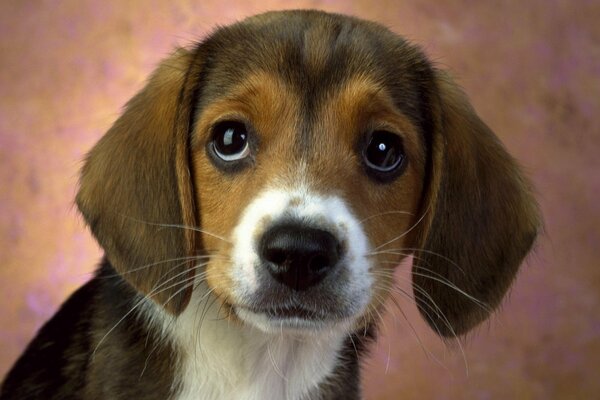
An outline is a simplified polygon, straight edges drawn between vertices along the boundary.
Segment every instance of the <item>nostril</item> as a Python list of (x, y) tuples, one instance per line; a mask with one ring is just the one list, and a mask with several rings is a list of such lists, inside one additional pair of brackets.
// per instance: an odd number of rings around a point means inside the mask
[(287, 253), (284, 249), (276, 248), (267, 248), (264, 252), (263, 256), (266, 260), (271, 262), (272, 263), (277, 265), (281, 265), (285, 264), (287, 257)]
[(332, 263), (329, 258), (325, 255), (315, 255), (309, 260), (308, 267), (312, 273), (316, 274), (320, 274), (326, 271)]

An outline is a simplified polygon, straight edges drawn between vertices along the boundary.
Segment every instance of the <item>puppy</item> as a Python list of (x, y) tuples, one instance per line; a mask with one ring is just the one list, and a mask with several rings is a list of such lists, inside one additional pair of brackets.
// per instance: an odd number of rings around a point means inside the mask
[(269, 12), (217, 30), (191, 49), (179, 49), (161, 63), (142, 90), (128, 104), (123, 114), (86, 157), (76, 204), (106, 255), (93, 279), (74, 294), (38, 334), (4, 380), (1, 399), (360, 399), (359, 361), (373, 336), (383, 304), (390, 292), (394, 268), (408, 255), (414, 258), (412, 272), (415, 303), (432, 329), (443, 337), (461, 335), (483, 321), (500, 302), (536, 237), (540, 217), (528, 183), (500, 142), (476, 114), (464, 95), (447, 74), (434, 67), (421, 50), (378, 24), (318, 11)]

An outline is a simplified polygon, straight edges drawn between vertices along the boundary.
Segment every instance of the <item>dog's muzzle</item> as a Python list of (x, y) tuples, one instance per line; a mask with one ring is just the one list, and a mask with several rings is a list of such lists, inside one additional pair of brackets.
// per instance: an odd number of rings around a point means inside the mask
[(267, 332), (279, 332), (283, 329), (310, 331), (328, 330), (335, 326), (345, 326), (360, 316), (370, 300), (372, 280), (369, 271), (368, 242), (359, 220), (355, 217), (342, 199), (334, 196), (323, 196), (305, 189), (298, 191), (276, 190), (266, 191), (249, 204), (233, 234), (232, 290), (236, 314), (244, 321)]

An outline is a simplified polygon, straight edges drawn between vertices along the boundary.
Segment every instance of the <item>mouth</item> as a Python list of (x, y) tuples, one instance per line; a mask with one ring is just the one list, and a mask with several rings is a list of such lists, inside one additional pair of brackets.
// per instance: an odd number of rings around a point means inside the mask
[(284, 306), (264, 308), (248, 308), (248, 310), (256, 314), (262, 314), (271, 319), (292, 319), (317, 320), (325, 320), (326, 318), (322, 312), (318, 312), (299, 305), (284, 305)]
[(331, 329), (339, 325), (343, 325), (348, 319), (347, 317), (328, 314), (323, 311), (311, 309), (301, 305), (281, 305), (283, 306), (265, 307), (257, 307), (235, 306), (234, 309), (237, 316), (243, 321), (268, 333), (273, 333), (282, 332), (282, 330), (300, 333), (315, 333), (327, 329)]

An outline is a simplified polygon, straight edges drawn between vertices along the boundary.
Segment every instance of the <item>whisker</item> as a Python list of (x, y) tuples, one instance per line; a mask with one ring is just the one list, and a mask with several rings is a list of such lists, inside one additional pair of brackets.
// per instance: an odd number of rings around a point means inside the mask
[(360, 358), (358, 352), (356, 345), (352, 336), (354, 335), (352, 333), (348, 333), (348, 337), (349, 337), (354, 349), (357, 359), (359, 359)]
[[(180, 284), (187, 283), (179, 289), (168, 298), (164, 303), (165, 305), (183, 291), (191, 287), (198, 287), (194, 286), (201, 283), (205, 281), (205, 279), (209, 273), (205, 272), (201, 274), (183, 279), (185, 280), (180, 281), (173, 285), (163, 289), (161, 291), (165, 291)], [(200, 267), (202, 266), (197, 266)]]
[[(438, 273), (430, 269), (424, 267), (420, 265), (415, 264), (411, 273), (416, 276), (418, 276), (431, 279), (435, 281), (439, 282), (461, 294), (483, 309), (485, 311), (489, 313), (493, 312), (490, 306), (486, 303), (461, 289), (452, 282)], [(370, 271), (373, 273), (377, 273), (388, 272), (390, 277), (394, 276), (393, 272), (383, 271)], [(383, 260), (379, 263), (396, 264), (396, 262), (392, 261), (387, 261)], [(423, 271), (428, 272), (433, 275), (425, 274), (417, 271)]]
[[(205, 294), (197, 301), (197, 306), (194, 315), (194, 323), (193, 325), (199, 327), (195, 331), (194, 338), (194, 342), (197, 344), (194, 346), (194, 368), (198, 371), (198, 362), (199, 358), (198, 356), (198, 352), (200, 348), (200, 330), (202, 326), (204, 318), (204, 315), (199, 312), (202, 303), (205, 298), (206, 300), (205, 307), (208, 302), (210, 298), (210, 296), (214, 289), (209, 288)], [(198, 285), (202, 284), (205, 280), (198, 282)], [(197, 320), (200, 315), (200, 321)], [(201, 355), (203, 354), (201, 351)]]
[[(442, 322), (447, 322), (447, 326), (451, 331), (452, 329), (449, 322), (441, 310), (427, 292), (418, 285), (414, 284), (411, 280), (400, 277), (399, 278), (412, 284), (414, 289), (425, 296), (429, 298), (435, 307), (434, 309), (429, 303), (425, 302), (427, 306), (434, 315), (442, 320)], [(407, 292), (403, 289), (396, 285), (393, 285), (389, 287), (390, 292), (399, 294), (404, 296), (410, 300), (414, 302), (414, 298)], [(433, 317), (427, 310), (422, 308), (419, 304), (415, 302), (415, 304), (425, 315), (429, 317), (436, 328), (439, 331)]]
[[(460, 340), (453, 327), (448, 319), (427, 291), (409, 279), (400, 276), (396, 277), (412, 284), (413, 289), (425, 297), (424, 302), (423, 302), (444, 324), (450, 331), (453, 337), (456, 341), (458, 345), (464, 361), (466, 373), (468, 377), (469, 369), (465, 351)], [(389, 290), (394, 293), (398, 293), (405, 296), (410, 299), (413, 300), (410, 295), (396, 285), (392, 286)], [(440, 331), (434, 320), (427, 310), (423, 309), (419, 304), (415, 302), (416, 306), (427, 316), (437, 330)], [(388, 271), (374, 271), (373, 274), (379, 274), (383, 276), (391, 277), (391, 273)]]
[(409, 233), (418, 226), (418, 225), (424, 218), (427, 214), (430, 208), (430, 205), (425, 211), (421, 217), (407, 230), (401, 234), (390, 240), (386, 242), (381, 245), (377, 246), (374, 250), (378, 250), (383, 247), (403, 237)]
[[(134, 311), (141, 305), (143, 304), (145, 300), (150, 299), (154, 296), (164, 291), (181, 284), (182, 282), (186, 282), (186, 280), (181, 281), (160, 290), (157, 290), (167, 283), (177, 278), (182, 275), (189, 273), (189, 270), (186, 269), (185, 271), (181, 272), (170, 278), (161, 283), (152, 289), (148, 294), (144, 296), (120, 319), (113, 326), (100, 340), (97, 344), (92, 354), (92, 358), (93, 360), (97, 351), (100, 346), (113, 331)], [(190, 279), (196, 277), (185, 278)]]
[[(176, 261), (190, 261), (208, 258), (223, 259), (228, 258), (223, 256), (217, 255), (200, 255), (196, 256), (190, 256), (173, 258), (155, 262), (131, 269), (123, 272), (102, 276), (98, 278), (105, 279), (119, 277), (125, 275), (165, 263)], [(173, 269), (186, 263), (184, 262), (179, 264), (178, 264), (170, 269), (169, 272)]]
[[(439, 365), (448, 371), (450, 369), (431, 351), (427, 347), (421, 339), (417, 331), (406, 314), (397, 300), (394, 296), (390, 296), (390, 299), (392, 302), (400, 312), (407, 323), (411, 331), (413, 338), (415, 338), (422, 350), (428, 358), (432, 359)], [(397, 293), (404, 297), (414, 303), (414, 300), (410, 294), (403, 289), (396, 285), (393, 285), (390, 289), (393, 293)]]
[[(377, 308), (373, 308), (373, 311), (378, 315), (379, 321), (383, 326), (384, 327), (384, 331), (388, 331), (389, 333), (389, 330), (387, 326), (383, 317)], [(389, 341), (388, 342), (388, 349), (386, 361), (386, 365), (385, 374), (387, 374), (389, 370), (389, 366), (391, 355), (391, 345)], [(380, 296), (382, 295), (377, 295), (375, 298), (380, 305), (384, 307), (384, 299)], [(394, 317), (395, 319), (395, 314)]]
[(158, 226), (164, 228), (180, 228), (180, 229), (196, 231), (196, 232), (203, 233), (229, 243), (232, 243), (229, 240), (219, 235), (197, 227), (189, 226), (181, 224), (176, 224), (158, 223), (140, 220), (123, 214), (119, 214), (123, 217), (137, 222), (142, 223), (153, 226)]
[(395, 214), (402, 214), (409, 215), (413, 216), (415, 214), (406, 211), (392, 210), (393, 211), (388, 211), (372, 215), (363, 219), (359, 221), (361, 223), (373, 218), (386, 215)]
[[(407, 281), (412, 284), (413, 289), (424, 296), (428, 300), (423, 302), (444, 324), (450, 331), (460, 350), (464, 362), (466, 375), (468, 376), (469, 372), (468, 362), (464, 348), (452, 325), (437, 303), (433, 299), (429, 293), (424, 289), (407, 278), (403, 280)], [(417, 303), (415, 302), (418, 308), (427, 315), (437, 331), (439, 332), (439, 329), (430, 314)], [(401, 279), (404, 277), (398, 277)]]
[[(485, 311), (489, 313), (493, 311), (486, 303), (478, 299), (464, 291), (454, 284), (446, 279), (442, 279), (435, 276), (430, 275), (417, 272), (413, 269), (412, 274), (418, 276), (431, 279), (440, 283), (454, 290), (463, 295), (483, 309)], [(425, 269), (417, 265), (416, 267), (423, 270)]]
[(140, 382), (142, 378), (145, 371), (146, 371), (151, 355), (157, 350), (159, 344), (157, 341), (153, 347), (146, 358), (144, 364), (144, 366), (142, 370), (138, 379)]
[(267, 352), (272, 365), (274, 370), (278, 376), (284, 380), (287, 383), (288, 379), (283, 373), (277, 365), (272, 353), (271, 346), (270, 348), (271, 341), (267, 341), (266, 348), (267, 346)]
[[(421, 248), (399, 248), (397, 249), (388, 249), (380, 251), (374, 251), (367, 254), (367, 256), (382, 254), (398, 254), (407, 256), (412, 254), (414, 257), (414, 252), (419, 252), (433, 255), (439, 257), (448, 262), (459, 269), (462, 273), (466, 275), (466, 274), (463, 268), (453, 260), (439, 253), (425, 249)], [(405, 250), (411, 253), (395, 253), (396, 250), (400, 252)]]
[(232, 242), (222, 236), (197, 227), (183, 225), (177, 224), (154, 224), (163, 228), (178, 228), (190, 230), (208, 235), (221, 240), (223, 241), (231, 244)]

